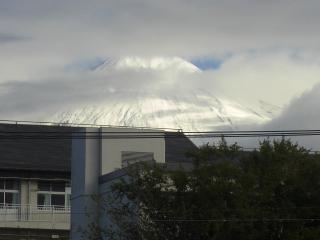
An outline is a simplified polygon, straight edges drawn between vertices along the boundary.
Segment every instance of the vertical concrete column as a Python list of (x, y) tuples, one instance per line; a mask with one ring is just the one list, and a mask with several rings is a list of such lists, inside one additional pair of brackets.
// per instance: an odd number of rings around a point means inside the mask
[(21, 180), (20, 183), (20, 203), (21, 205), (25, 205), (29, 204), (29, 193), (28, 180)]
[(20, 202), (21, 206), (19, 215), (20, 221), (27, 221), (28, 219), (28, 213), (29, 195), (29, 191), (28, 180), (21, 180), (20, 183)]
[(101, 137), (99, 128), (84, 128), (73, 135), (72, 144), (71, 180), (72, 182), (71, 211), (71, 240), (79, 240), (84, 229), (91, 223), (97, 223), (98, 215), (97, 203), (93, 200), (93, 196), (98, 194), (98, 181), (100, 173), (100, 145)]
[(29, 183), (29, 203), (32, 208), (36, 208), (37, 206), (37, 202), (38, 198), (37, 200), (38, 183), (36, 180), (30, 180)]

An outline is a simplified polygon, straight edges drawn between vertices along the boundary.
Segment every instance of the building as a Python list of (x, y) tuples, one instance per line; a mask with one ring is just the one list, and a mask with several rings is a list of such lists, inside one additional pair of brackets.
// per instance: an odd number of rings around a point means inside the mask
[(0, 239), (4, 240), (9, 239), (69, 239), (70, 219), (70, 208), (71, 184), (70, 180), (71, 158), (71, 138), (55, 139), (51, 139), (46, 136), (52, 134), (66, 134), (70, 136), (74, 128), (70, 127), (49, 126), (41, 125), (19, 124), (0, 124)]
[(172, 169), (183, 162), (185, 166), (192, 165), (191, 161), (185, 157), (185, 152), (196, 148), (194, 144), (180, 132), (167, 132), (163, 130), (152, 129), (124, 128), (103, 128), (84, 128), (74, 134), (72, 146), (72, 196), (71, 201), (72, 205), (71, 220), (71, 232), (72, 240), (79, 240), (84, 231), (86, 231), (91, 223), (98, 223), (102, 226), (105, 219), (100, 217), (101, 209), (98, 202), (91, 196), (98, 196), (109, 197), (105, 194), (113, 180), (123, 176), (122, 168), (140, 161), (154, 161), (158, 163), (167, 163)]
[[(0, 240), (38, 239), (69, 239), (70, 227), (72, 231), (72, 239), (80, 239), (79, 227), (84, 227), (99, 214), (99, 210), (91, 200), (92, 195), (97, 194), (105, 188), (107, 182), (119, 173), (120, 169), (138, 161), (147, 161), (154, 160), (158, 162), (176, 165), (185, 160), (185, 151), (196, 146), (180, 132), (167, 132), (159, 129), (102, 127), (94, 126), (85, 127), (81, 125), (75, 126), (60, 126), (56, 124), (46, 123), (20, 122), (0, 123)], [(95, 211), (88, 219), (84, 211), (91, 208)], [(135, 135), (143, 135), (143, 138), (136, 138)], [(176, 139), (173, 135), (180, 135)]]

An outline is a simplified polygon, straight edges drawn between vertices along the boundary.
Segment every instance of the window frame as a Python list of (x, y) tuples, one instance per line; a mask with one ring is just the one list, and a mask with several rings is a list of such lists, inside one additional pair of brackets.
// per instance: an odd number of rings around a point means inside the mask
[[(3, 200), (2, 204), (0, 201), (0, 206), (13, 206), (20, 205), (21, 200), (20, 197), (20, 184), (21, 184), (19, 180), (15, 179), (7, 178), (1, 178), (0, 180), (3, 181), (3, 189), (0, 185), (0, 193), (3, 193)], [(6, 195), (8, 195), (8, 193), (17, 194), (17, 202), (15, 203), (7, 203), (6, 200)], [(13, 181), (15, 181), (17, 184), (17, 189), (8, 189), (6, 188), (7, 182), (8, 180)], [(14, 198), (13, 196), (12, 201)]]
[[(53, 188), (53, 184), (59, 182), (57, 181), (49, 181), (41, 180), (36, 184), (38, 184), (37, 197), (37, 208), (40, 209), (54, 208), (57, 209), (65, 209), (70, 207), (68, 199), (69, 195), (71, 195), (71, 191), (70, 184), (68, 181), (64, 181), (64, 191), (54, 191)], [(64, 205), (52, 205), (52, 195), (57, 195), (64, 196)], [(49, 195), (49, 204), (47, 205), (39, 205), (39, 195), (41, 194), (45, 194)], [(49, 183), (49, 190), (39, 190), (39, 183), (41, 182), (45, 182)]]

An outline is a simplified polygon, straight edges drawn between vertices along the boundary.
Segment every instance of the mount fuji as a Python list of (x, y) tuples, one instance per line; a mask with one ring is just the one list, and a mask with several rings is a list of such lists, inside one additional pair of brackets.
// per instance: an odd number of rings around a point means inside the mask
[[(281, 108), (271, 104), (261, 99), (257, 99), (255, 104), (249, 106), (231, 99), (216, 96), (208, 90), (204, 88), (193, 89), (183, 94), (171, 95), (152, 93), (146, 93), (139, 91), (131, 92), (132, 98), (122, 98), (121, 93), (111, 87), (109, 89), (113, 97), (105, 99), (93, 104), (83, 104), (79, 106), (68, 108), (56, 113), (47, 120), (62, 123), (81, 123), (103, 125), (108, 125), (182, 129), (185, 131), (203, 131), (223, 129), (237, 129), (239, 126), (264, 123), (272, 119), (280, 113)], [(189, 62), (181, 58), (175, 57), (171, 58), (159, 57), (151, 58), (129, 57), (118, 59), (109, 59), (94, 68), (92, 72), (102, 75), (111, 72), (151, 72), (155, 74), (158, 72), (171, 74), (170, 76), (177, 74), (189, 75), (202, 73), (201, 69)]]

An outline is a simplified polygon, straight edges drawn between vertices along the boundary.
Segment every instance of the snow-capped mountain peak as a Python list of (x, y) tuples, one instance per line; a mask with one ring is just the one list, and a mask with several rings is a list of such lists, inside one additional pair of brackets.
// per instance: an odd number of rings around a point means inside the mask
[(137, 70), (135, 71), (146, 70), (159, 71), (168, 70), (172, 70), (180, 72), (191, 73), (199, 72), (201, 71), (198, 67), (191, 63), (181, 58), (177, 57), (154, 57), (150, 58), (136, 57), (125, 57), (118, 59), (108, 59), (96, 68), (95, 71), (102, 72), (107, 71), (112, 69), (117, 70)]
[[(221, 96), (217, 96), (199, 83), (199, 88), (194, 87), (186, 88), (182, 91), (171, 92), (170, 94), (166, 91), (157, 91), (142, 84), (137, 86), (135, 81), (133, 85), (134, 87), (119, 83), (122, 79), (121, 76), (122, 71), (125, 76), (133, 77), (146, 77), (135, 72), (151, 72), (158, 77), (154, 89), (164, 83), (168, 83), (169, 89), (177, 76), (184, 78), (189, 76), (194, 77), (194, 74), (201, 73), (201, 70), (191, 63), (179, 57), (155, 57), (151, 58), (135, 57), (126, 57), (119, 59), (107, 59), (92, 71), (98, 72), (99, 77), (108, 79), (97, 87), (101, 88), (105, 87), (107, 91), (105, 95), (100, 96), (98, 101), (85, 102), (63, 109), (50, 118), (45, 120), (66, 123), (82, 123), (104, 125), (115, 125), (138, 126), (168, 128), (180, 128), (186, 131), (200, 131), (222, 129), (236, 129), (240, 126), (266, 122), (277, 116), (281, 108), (261, 100), (250, 105), (238, 102), (233, 99), (225, 98)], [(115, 72), (119, 73), (119, 75), (106, 74)], [(118, 89), (112, 85), (118, 86)]]

